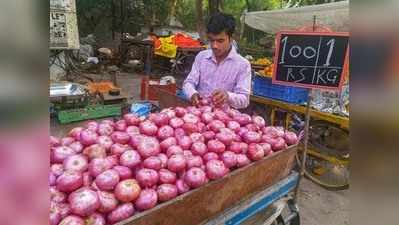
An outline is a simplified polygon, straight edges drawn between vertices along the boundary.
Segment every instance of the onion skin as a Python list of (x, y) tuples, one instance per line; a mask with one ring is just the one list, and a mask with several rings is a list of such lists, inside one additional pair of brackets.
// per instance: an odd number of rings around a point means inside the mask
[(177, 172), (183, 171), (186, 167), (186, 161), (185, 157), (181, 154), (173, 154), (169, 159), (167, 163), (167, 167), (170, 171)]
[(221, 178), (226, 175), (229, 171), (228, 168), (226, 168), (222, 161), (218, 160), (211, 160), (206, 163), (206, 173), (208, 178), (212, 180), (215, 180)]
[(81, 218), (77, 216), (71, 215), (68, 216), (61, 220), (62, 221), (58, 224), (61, 225), (85, 225), (85, 221)]
[(197, 167), (192, 167), (194, 168), (189, 169), (185, 175), (184, 178), (184, 182), (190, 187), (194, 189), (199, 187), (205, 184), (206, 182), (206, 173), (201, 169)]
[(169, 170), (165, 169), (161, 169), (159, 172), (159, 183), (161, 184), (165, 184), (170, 183), (168, 184), (173, 184), (175, 183), (177, 178), (176, 173), (173, 172)]
[(106, 213), (110, 212), (115, 209), (118, 205), (118, 201), (113, 193), (102, 191), (97, 191), (97, 194), (99, 199), (100, 205), (98, 211), (102, 213)]
[(155, 207), (158, 201), (158, 195), (156, 191), (152, 189), (145, 189), (141, 191), (141, 192), (135, 203), (135, 206), (137, 209), (142, 211), (145, 210)]
[(121, 180), (129, 179), (133, 177), (133, 173), (132, 173), (131, 169), (125, 166), (124, 166), (117, 165), (112, 168), (117, 171)]
[(65, 171), (63, 174), (58, 177), (56, 181), (57, 185), (56, 184), (57, 189), (63, 192), (71, 192), (76, 190), (82, 186), (83, 184), (83, 177), (81, 173), (72, 171)]
[(170, 200), (174, 198), (178, 195), (178, 191), (176, 186), (172, 184), (160, 184), (157, 189), (158, 199), (160, 202), (164, 202)]
[(103, 215), (99, 213), (94, 213), (92, 214), (87, 218), (85, 222), (86, 222), (86, 225), (106, 225), (106, 221)]
[(128, 218), (134, 215), (135, 211), (135, 209), (132, 203), (126, 203), (119, 205), (116, 209), (109, 213), (107, 217), (107, 221), (111, 224), (113, 224), (119, 222)]
[(100, 174), (96, 177), (95, 182), (97, 186), (100, 190), (106, 191), (110, 191), (114, 189), (115, 186), (119, 183), (120, 179), (119, 174), (116, 170), (112, 169), (109, 169)]
[(119, 201), (124, 202), (131, 202), (137, 199), (141, 191), (141, 188), (138, 183), (135, 179), (127, 179), (118, 183), (114, 191), (115, 195), (115, 196)]
[(142, 168), (144, 169), (139, 170), (136, 175), (136, 178), (141, 187), (147, 187), (145, 188), (151, 187), (156, 184), (157, 184), (159, 180), (159, 177), (158, 172), (152, 169)]
[(128, 150), (123, 153), (120, 158), (120, 165), (125, 166), (132, 169), (141, 163), (142, 160), (140, 155), (137, 151), (133, 150)]
[(77, 215), (82, 216), (88, 216), (93, 213), (100, 207), (100, 203), (96, 192), (87, 188), (82, 188), (70, 194), (68, 200), (70, 204), (71, 208), (71, 212)]
[(191, 189), (190, 188), (184, 181), (185, 180), (180, 179), (176, 181), (176, 185), (178, 192), (179, 195), (187, 192)]

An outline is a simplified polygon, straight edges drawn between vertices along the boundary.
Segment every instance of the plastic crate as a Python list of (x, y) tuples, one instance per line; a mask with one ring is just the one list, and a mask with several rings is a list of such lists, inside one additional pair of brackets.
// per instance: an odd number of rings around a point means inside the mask
[(67, 110), (63, 110), (58, 112), (58, 119), (62, 124), (67, 123), (84, 120), (105, 117), (116, 116), (120, 116), (121, 114), (121, 105), (117, 104), (113, 104), (115, 105), (100, 105), (88, 106), (84, 108)]
[(297, 104), (302, 104), (306, 102), (308, 97), (308, 90), (304, 88), (292, 87), (275, 84), (272, 84), (272, 79), (270, 78), (258, 76), (253, 76), (252, 85), (253, 94), (259, 96), (266, 97), (290, 103)]

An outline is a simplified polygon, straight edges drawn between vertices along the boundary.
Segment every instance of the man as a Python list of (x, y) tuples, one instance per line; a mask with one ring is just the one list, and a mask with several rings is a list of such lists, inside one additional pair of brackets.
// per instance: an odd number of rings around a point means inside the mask
[(233, 42), (232, 36), (235, 29), (235, 22), (233, 16), (219, 13), (211, 17), (207, 25), (207, 36), (211, 48), (200, 52), (196, 57), (190, 72), (183, 84), (183, 89), (185, 94), (191, 101), (193, 105), (198, 105), (201, 98), (211, 98), (215, 105), (220, 105), (227, 104), (237, 109), (246, 108), (249, 104), (249, 99), (251, 83), (251, 70), (250, 63), (244, 58), (238, 54), (232, 44)]

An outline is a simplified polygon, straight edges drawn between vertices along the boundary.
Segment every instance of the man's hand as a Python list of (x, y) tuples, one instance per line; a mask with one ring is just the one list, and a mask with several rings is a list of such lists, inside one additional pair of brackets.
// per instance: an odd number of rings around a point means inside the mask
[(218, 105), (222, 105), (227, 102), (228, 98), (228, 95), (226, 91), (221, 90), (217, 90), (212, 93), (212, 98), (213, 104)]
[(198, 106), (200, 102), (200, 95), (198, 93), (194, 93), (191, 97), (191, 104), (195, 106)]

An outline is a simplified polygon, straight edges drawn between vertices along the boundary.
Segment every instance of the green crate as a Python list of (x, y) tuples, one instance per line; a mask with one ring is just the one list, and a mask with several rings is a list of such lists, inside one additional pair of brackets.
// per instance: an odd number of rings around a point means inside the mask
[(88, 106), (83, 108), (77, 109), (63, 110), (58, 112), (58, 119), (62, 124), (67, 123), (84, 120), (105, 117), (116, 116), (120, 116), (121, 114), (121, 105), (119, 104), (115, 104), (113, 105), (96, 105)]

